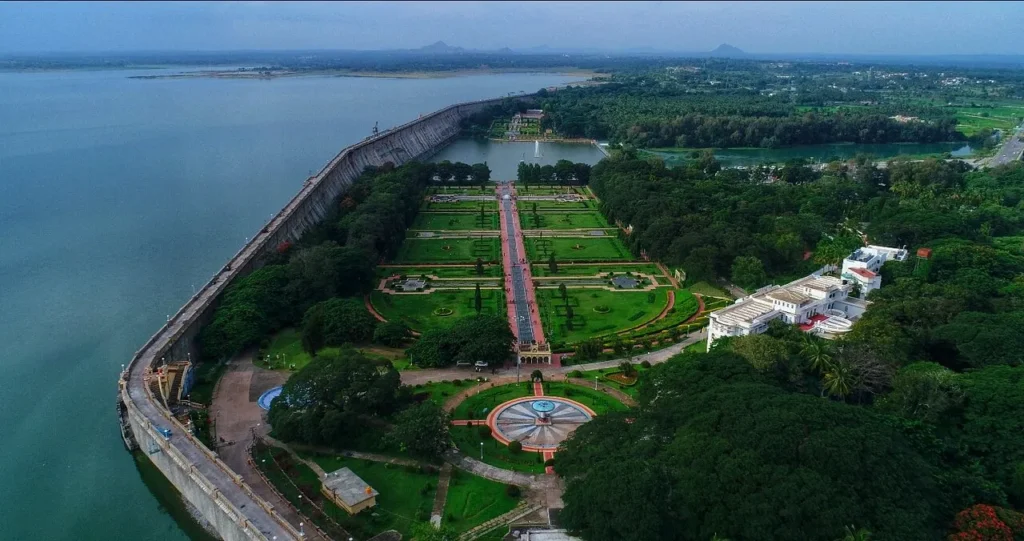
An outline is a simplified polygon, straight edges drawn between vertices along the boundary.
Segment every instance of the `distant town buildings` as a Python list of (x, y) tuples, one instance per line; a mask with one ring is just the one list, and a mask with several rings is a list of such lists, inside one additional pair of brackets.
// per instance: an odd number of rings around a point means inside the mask
[[(856, 250), (844, 260), (840, 277), (823, 275), (826, 270), (838, 270), (834, 266), (782, 286), (772, 285), (762, 288), (750, 295), (737, 300), (734, 304), (709, 315), (707, 350), (710, 350), (715, 340), (723, 337), (759, 334), (766, 331), (770, 322), (776, 320), (799, 326), (803, 331), (817, 334), (825, 338), (833, 338), (852, 329), (853, 324), (867, 309), (869, 304), (864, 298), (868, 292), (881, 286), (880, 269), (886, 260), (905, 261), (908, 250), (871, 245)], [(853, 294), (859, 289), (860, 296)]]

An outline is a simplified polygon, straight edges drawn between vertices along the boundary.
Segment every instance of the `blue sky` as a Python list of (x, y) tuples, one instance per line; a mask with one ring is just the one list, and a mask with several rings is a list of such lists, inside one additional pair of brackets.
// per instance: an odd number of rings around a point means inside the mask
[(246, 49), (355, 49), (416, 48), (439, 40), (470, 48), (523, 48), (537, 45), (615, 49), (642, 47), (679, 51), (706, 51), (726, 42), (753, 53), (944, 54), (1024, 54), (1024, 2), (591, 2), (223, 2), (0, 2), (0, 54), (42, 51), (229, 50)]

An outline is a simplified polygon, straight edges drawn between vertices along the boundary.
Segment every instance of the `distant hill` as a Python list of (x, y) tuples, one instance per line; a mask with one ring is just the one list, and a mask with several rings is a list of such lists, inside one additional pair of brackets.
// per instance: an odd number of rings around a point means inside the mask
[(417, 49), (418, 52), (437, 54), (445, 54), (466, 52), (464, 48), (455, 46), (450, 46), (442, 41), (438, 41), (434, 43)]
[(721, 44), (707, 55), (712, 57), (733, 58), (737, 58), (748, 57), (747, 53), (736, 47), (726, 44)]

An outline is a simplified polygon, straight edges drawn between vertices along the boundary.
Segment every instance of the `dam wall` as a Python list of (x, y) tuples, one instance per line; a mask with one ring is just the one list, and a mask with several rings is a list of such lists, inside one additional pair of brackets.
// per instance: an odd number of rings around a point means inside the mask
[(257, 269), (283, 242), (293, 242), (326, 217), (337, 200), (367, 166), (379, 166), (389, 162), (397, 166), (431, 155), (460, 134), (462, 121), (471, 115), (505, 100), (527, 100), (532, 94), (452, 105), (345, 148), (318, 173), (306, 180), (296, 195), (201, 289), (136, 353), (120, 376), (117, 408), (126, 447), (140, 449), (217, 531), (222, 538), (231, 541), (300, 539), (300, 533), (256, 493), (234, 472), (178, 422), (152, 388), (151, 379), (153, 370), (163, 364), (199, 355), (197, 339), (200, 330), (211, 318), (220, 294), (237, 278)]

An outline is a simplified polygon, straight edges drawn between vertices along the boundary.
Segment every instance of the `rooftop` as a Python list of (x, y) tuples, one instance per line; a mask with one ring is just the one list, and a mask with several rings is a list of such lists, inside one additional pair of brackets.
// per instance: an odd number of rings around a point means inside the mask
[(342, 468), (327, 474), (323, 482), (324, 487), (331, 491), (347, 505), (353, 507), (366, 500), (379, 494), (379, 492), (372, 488), (347, 467)]
[(872, 279), (877, 276), (875, 273), (865, 268), (861, 268), (857, 267), (859, 268), (854, 268), (850, 269), (850, 271), (863, 277), (867, 279)]

